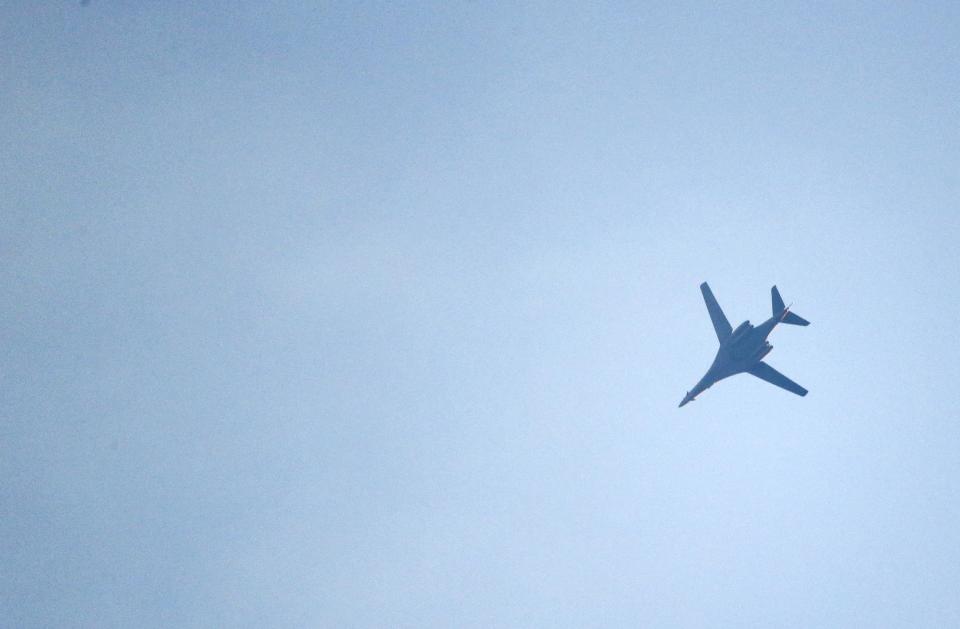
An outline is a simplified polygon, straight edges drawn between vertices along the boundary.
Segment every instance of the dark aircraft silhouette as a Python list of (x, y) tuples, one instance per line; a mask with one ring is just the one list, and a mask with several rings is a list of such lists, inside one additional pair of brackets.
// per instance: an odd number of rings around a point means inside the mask
[(779, 372), (762, 360), (773, 348), (766, 340), (776, 325), (782, 323), (805, 326), (809, 325), (808, 321), (789, 311), (775, 286), (771, 287), (772, 307), (772, 317), (760, 325), (755, 327), (745, 320), (734, 331), (705, 281), (700, 287), (720, 345), (716, 357), (707, 372), (692, 390), (688, 391), (679, 405), (681, 407), (720, 380), (739, 373), (746, 372), (798, 395), (805, 396), (808, 391)]

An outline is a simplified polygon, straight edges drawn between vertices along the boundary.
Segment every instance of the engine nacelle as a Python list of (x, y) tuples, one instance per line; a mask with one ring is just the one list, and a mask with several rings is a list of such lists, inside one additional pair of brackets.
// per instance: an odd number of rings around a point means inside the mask
[(761, 360), (768, 354), (773, 350), (773, 346), (766, 342), (758, 351), (756, 356), (756, 360)]
[(749, 319), (740, 324), (733, 332), (730, 339), (736, 339), (740, 337), (752, 328), (750, 324)]

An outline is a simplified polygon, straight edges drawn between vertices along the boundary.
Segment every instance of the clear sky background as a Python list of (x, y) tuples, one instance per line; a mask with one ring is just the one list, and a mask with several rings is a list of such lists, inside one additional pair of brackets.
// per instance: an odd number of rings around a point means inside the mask
[[(0, 4), (0, 627), (960, 627), (960, 212), (960, 6), (955, 3), (487, 3), (123, 2), (48, 1)], [(707, 280), (732, 323), (767, 319), (773, 283), (812, 326), (775, 329), (769, 362), (811, 391), (802, 399), (744, 374), (724, 381), (681, 410), (676, 406), (712, 361), (717, 343), (697, 285)]]

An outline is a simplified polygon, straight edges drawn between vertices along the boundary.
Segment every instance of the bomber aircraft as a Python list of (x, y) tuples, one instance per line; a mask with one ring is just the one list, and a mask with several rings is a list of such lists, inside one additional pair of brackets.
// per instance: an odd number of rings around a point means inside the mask
[(776, 325), (780, 323), (804, 326), (810, 325), (808, 321), (790, 311), (785, 305), (776, 286), (771, 287), (772, 307), (772, 317), (756, 327), (745, 321), (733, 330), (708, 285), (705, 281), (700, 287), (720, 345), (715, 358), (707, 372), (692, 390), (688, 391), (679, 405), (681, 407), (720, 380), (739, 373), (746, 372), (798, 395), (805, 396), (808, 391), (771, 367), (762, 360), (773, 348), (766, 340)]

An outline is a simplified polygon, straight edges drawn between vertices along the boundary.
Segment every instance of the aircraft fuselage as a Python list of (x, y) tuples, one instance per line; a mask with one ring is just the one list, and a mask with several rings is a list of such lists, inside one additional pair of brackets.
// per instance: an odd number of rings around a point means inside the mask
[(749, 321), (744, 321), (734, 331), (719, 347), (713, 363), (703, 377), (687, 395), (684, 403), (691, 400), (700, 393), (719, 381), (730, 376), (747, 371), (765, 357), (774, 348), (766, 340), (779, 321), (772, 317), (759, 326), (752, 326)]

